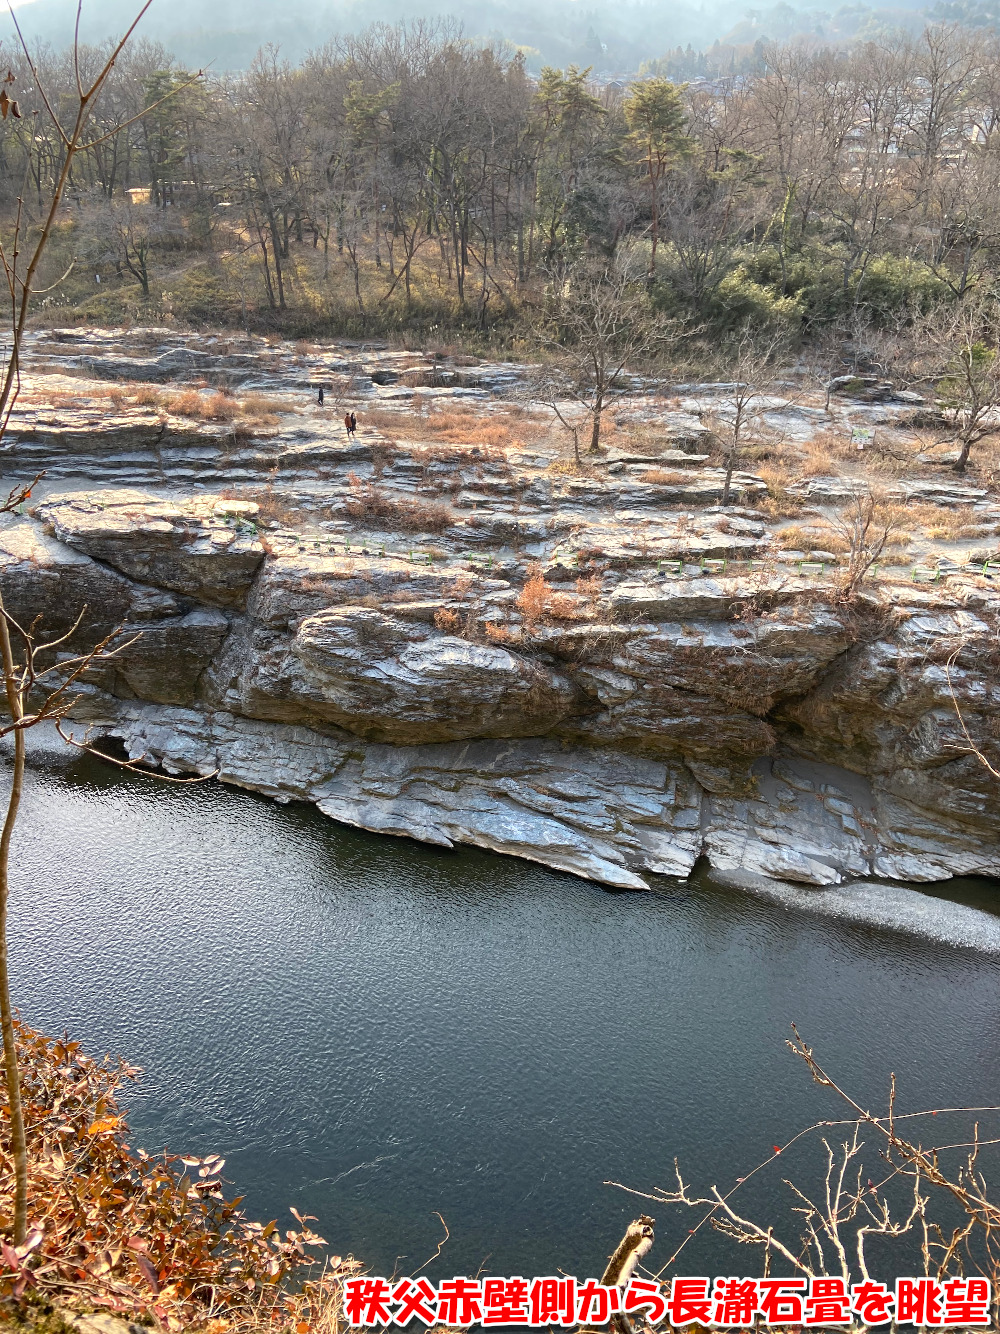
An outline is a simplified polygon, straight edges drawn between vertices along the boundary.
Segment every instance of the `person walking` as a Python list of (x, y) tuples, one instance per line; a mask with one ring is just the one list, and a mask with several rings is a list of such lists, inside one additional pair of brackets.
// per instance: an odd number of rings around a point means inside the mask
[(357, 427), (357, 418), (355, 413), (351, 410), (350, 419), (351, 424), (350, 433), (353, 437), (356, 433)]
[(345, 415), (344, 422), (345, 428), (349, 439), (352, 433), (351, 419), (351, 415), (349, 412)]
[(322, 407), (324, 404), (324, 388), (321, 384), (318, 391), (318, 405)]

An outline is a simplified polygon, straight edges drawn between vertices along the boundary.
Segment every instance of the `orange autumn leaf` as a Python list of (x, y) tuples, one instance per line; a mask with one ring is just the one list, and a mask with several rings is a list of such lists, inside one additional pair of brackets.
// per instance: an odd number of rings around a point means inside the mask
[(122, 1123), (123, 1118), (119, 1116), (111, 1116), (96, 1120), (88, 1127), (87, 1132), (91, 1136), (105, 1133), (116, 1130)]

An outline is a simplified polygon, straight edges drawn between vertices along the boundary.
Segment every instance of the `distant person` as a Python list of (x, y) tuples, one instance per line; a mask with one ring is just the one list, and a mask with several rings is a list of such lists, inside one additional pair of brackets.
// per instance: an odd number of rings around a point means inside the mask
[(351, 418), (352, 414), (349, 412), (345, 414), (344, 423), (348, 437), (350, 438), (352, 434), (352, 422)]
[(350, 433), (352, 436), (356, 434), (357, 426), (357, 421), (356, 414), (352, 411), (350, 414)]
[(324, 406), (324, 389), (321, 384), (318, 391), (318, 406)]

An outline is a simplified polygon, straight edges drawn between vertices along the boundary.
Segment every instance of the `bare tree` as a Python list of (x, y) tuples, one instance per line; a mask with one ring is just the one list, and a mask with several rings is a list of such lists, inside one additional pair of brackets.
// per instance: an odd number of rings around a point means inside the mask
[(759, 436), (764, 426), (764, 414), (767, 408), (767, 394), (773, 384), (778, 364), (778, 358), (785, 345), (783, 335), (745, 323), (734, 338), (724, 345), (721, 361), (725, 374), (733, 375), (733, 381), (713, 422), (714, 430), (722, 445), (725, 462), (725, 475), (721, 505), (728, 507), (731, 497), (733, 475), (739, 464), (743, 450)]
[(933, 385), (940, 406), (960, 447), (954, 466), (957, 472), (964, 472), (974, 446), (982, 439), (1000, 430), (1000, 344), (997, 331), (1000, 324), (1000, 303), (990, 294), (974, 293), (953, 307), (942, 307), (916, 324), (914, 338), (918, 360), (922, 362), (922, 378)]
[(155, 208), (151, 203), (134, 203), (127, 195), (122, 198), (99, 199), (92, 202), (87, 228), (91, 238), (90, 257), (98, 263), (111, 262), (120, 276), (131, 275), (139, 284), (143, 300), (149, 300), (153, 257), (158, 244), (169, 238), (178, 241), (184, 239), (179, 218), (169, 210)]
[(897, 507), (888, 502), (884, 495), (874, 492), (870, 487), (863, 491), (855, 492), (845, 508), (833, 521), (833, 527), (848, 543), (848, 563), (842, 591), (845, 598), (853, 598), (873, 568), (882, 557), (893, 533), (899, 526)]
[[(980, 1131), (980, 1118), (995, 1122), (998, 1107), (942, 1107), (902, 1113), (897, 1110), (895, 1076), (890, 1076), (886, 1111), (878, 1114), (859, 1102), (828, 1074), (793, 1026), (794, 1038), (786, 1044), (805, 1064), (814, 1082), (838, 1097), (846, 1112), (803, 1127), (724, 1190), (713, 1184), (705, 1193), (692, 1192), (676, 1166), (676, 1186), (639, 1190), (608, 1182), (641, 1199), (695, 1211), (699, 1217), (654, 1277), (669, 1271), (690, 1241), (706, 1226), (739, 1245), (762, 1248), (766, 1274), (773, 1259), (802, 1277), (837, 1276), (846, 1286), (871, 1283), (869, 1248), (884, 1258), (887, 1244), (900, 1240), (925, 1275), (939, 1280), (979, 1273), (992, 1281), (994, 1294), (1000, 1270), (1000, 1207), (990, 1190), (981, 1163), (981, 1149), (998, 1139)], [(791, 1195), (793, 1219), (759, 1219), (737, 1198), (748, 1183), (774, 1165), (781, 1171), (787, 1150), (818, 1138), (818, 1185), (783, 1179)], [(947, 1127), (928, 1144), (924, 1137), (936, 1126)]]
[[(634, 382), (630, 371), (667, 348), (678, 335), (678, 324), (653, 311), (646, 293), (631, 273), (626, 259), (610, 263), (581, 263), (564, 279), (554, 279), (558, 289), (548, 306), (534, 322), (533, 333), (550, 352), (555, 378), (549, 373), (549, 392), (544, 401), (557, 402), (551, 388), (561, 382), (563, 400), (575, 403), (589, 429), (589, 453), (599, 451), (603, 413), (633, 390)], [(576, 436), (577, 428), (559, 411), (560, 421)]]

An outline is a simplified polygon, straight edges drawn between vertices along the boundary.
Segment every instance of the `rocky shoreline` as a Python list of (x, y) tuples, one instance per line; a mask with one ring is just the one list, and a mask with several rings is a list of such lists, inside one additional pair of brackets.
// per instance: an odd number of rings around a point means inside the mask
[[(465, 843), (523, 857), (619, 888), (645, 888), (647, 873), (685, 876), (701, 856), (718, 870), (821, 886), (865, 876), (924, 882), (971, 874), (1000, 876), (1000, 787), (970, 750), (955, 703), (975, 744), (994, 754), (1000, 597), (987, 579), (959, 573), (931, 587), (892, 579), (845, 603), (837, 579), (810, 579), (774, 552), (768, 519), (749, 502), (768, 489), (753, 473), (740, 474), (741, 506), (718, 510), (719, 471), (698, 449), (698, 405), (660, 405), (639, 385), (636, 400), (662, 422), (661, 451), (686, 457), (669, 475), (607, 455), (601, 476), (554, 468), (552, 457), (525, 446), (436, 450), (363, 425), (357, 441), (300, 407), (274, 430), (266, 447), (278, 461), (265, 494), (242, 487), (244, 465), (207, 464), (198, 487), (127, 453), (120, 411), (115, 435), (53, 411), (44, 427), (22, 415), (5, 474), (22, 477), (48, 460), (51, 484), (0, 531), (0, 567), (11, 613), (64, 630), (86, 604), (79, 645), (120, 625), (138, 638), (88, 679), (76, 716), (171, 772), (205, 774), (285, 800), (307, 800), (336, 821), (444, 846)], [(933, 476), (920, 484), (981, 515), (995, 508), (986, 493)], [(404, 504), (446, 506), (445, 518), (424, 531), (396, 522)], [(32, 372), (51, 385), (68, 378), (66, 366), (40, 364)], [(496, 385), (473, 391), (503, 402)]]

